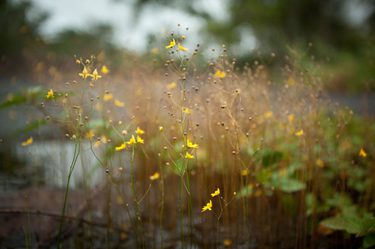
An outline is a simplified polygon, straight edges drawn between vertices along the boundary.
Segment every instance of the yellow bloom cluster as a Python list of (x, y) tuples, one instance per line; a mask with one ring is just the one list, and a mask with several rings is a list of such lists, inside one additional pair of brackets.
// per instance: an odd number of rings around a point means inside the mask
[(118, 146), (115, 147), (116, 152), (117, 151), (121, 151), (126, 149), (127, 147), (127, 145), (133, 145), (138, 143), (143, 144), (144, 144), (144, 140), (143, 138), (139, 136), (140, 135), (145, 133), (145, 131), (138, 127), (137, 128), (135, 131), (135, 132), (137, 135), (135, 137), (133, 134), (127, 142), (124, 142)]
[[(212, 209), (213, 205), (212, 200), (208, 200), (210, 201), (205, 205), (202, 207), (202, 211), (200, 212), (204, 212), (210, 210), (208, 211), (212, 211)], [(217, 188), (212, 194), (211, 192), (211, 197), (219, 196), (220, 194), (220, 188)]]
[[(88, 79), (86, 78), (91, 77), (91, 79), (95, 81), (103, 77), (99, 74), (97, 69), (95, 68), (93, 72), (91, 74), (89, 70), (86, 66), (84, 66), (82, 72), (78, 75), (84, 79)], [(102, 66), (101, 71), (104, 74), (108, 74), (109, 70), (106, 66)]]

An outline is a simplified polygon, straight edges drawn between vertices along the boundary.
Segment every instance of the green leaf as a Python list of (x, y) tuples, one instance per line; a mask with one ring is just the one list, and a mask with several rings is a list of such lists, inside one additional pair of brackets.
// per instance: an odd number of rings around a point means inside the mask
[(370, 248), (375, 247), (375, 233), (371, 234), (370, 234), (364, 237), (363, 242), (363, 247), (366, 248)]
[(281, 161), (283, 157), (283, 153), (279, 151), (267, 150), (263, 152), (262, 159), (262, 165), (265, 167), (267, 167), (277, 163)]
[(366, 213), (362, 216), (358, 216), (357, 214), (351, 214), (348, 216), (343, 215), (338, 215), (334, 217), (329, 218), (322, 221), (321, 224), (329, 228), (336, 230), (344, 230), (350, 234), (354, 234), (358, 236), (364, 236), (371, 233), (375, 233), (375, 217), (368, 213)]
[(299, 180), (290, 178), (282, 178), (280, 181), (279, 186), (280, 190), (281, 190), (288, 193), (299, 191), (305, 189), (306, 186), (305, 183)]
[(180, 176), (183, 176), (185, 174), (186, 170), (186, 166), (185, 161), (181, 158), (178, 160), (177, 160), (173, 168), (176, 174)]
[(347, 224), (345, 220), (345, 219), (342, 218), (344, 217), (336, 216), (335, 217), (331, 217), (326, 219), (321, 222), (322, 225), (328, 228), (335, 230), (345, 230)]
[(237, 194), (236, 198), (248, 197), (252, 195), (254, 191), (253, 192), (253, 187), (252, 185), (248, 185), (248, 186), (243, 187)]
[(25, 104), (43, 96), (44, 92), (42, 91), (41, 87), (34, 87), (27, 89), (28, 90), (24, 93), (21, 93), (13, 94), (6, 100), (1, 103), (0, 104), (0, 109), (4, 109), (13, 106), (18, 105)]
[(44, 119), (38, 119), (40, 120), (36, 120), (30, 123), (23, 128), (16, 131), (16, 134), (25, 133), (26, 133), (39, 128), (47, 124), (47, 121)]

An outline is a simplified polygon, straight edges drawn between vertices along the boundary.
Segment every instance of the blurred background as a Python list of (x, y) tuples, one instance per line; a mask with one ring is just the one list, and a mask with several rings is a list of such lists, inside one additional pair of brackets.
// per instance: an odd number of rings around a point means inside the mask
[[(291, 58), (299, 65), (323, 78), (324, 84), (327, 90), (345, 92), (371, 92), (375, 90), (374, 74), (375, 42), (375, 2), (371, 0), (329, 0), (325, 1), (307, 0), (240, 0), (236, 1), (222, 0), (193, 1), (173, 0), (89, 0), (75, 1), (71, 0), (59, 1), (37, 0), (1, 0), (0, 17), (1, 36), (0, 45), (1, 81), (3, 85), (16, 80), (41, 81), (50, 79), (34, 76), (41, 71), (53, 76), (75, 56), (84, 56), (105, 54), (105, 60), (112, 63), (112, 69), (116, 71), (125, 66), (134, 66), (134, 61), (147, 63), (150, 53), (157, 54), (159, 49), (167, 42), (167, 36), (176, 29), (178, 24), (188, 29), (187, 44), (193, 47), (198, 43), (208, 50), (225, 44), (229, 49), (230, 54), (243, 65), (254, 60), (260, 60), (268, 65), (275, 74), (285, 62), (285, 56)], [(161, 58), (160, 65), (164, 63)]]
[[(306, 200), (311, 214), (333, 215), (336, 210), (336, 195), (342, 187), (343, 196), (369, 212), (373, 211), (373, 148), (375, 105), (375, 0), (96, 0), (0, 0), (0, 207), (1, 221), (10, 225), (0, 228), (0, 248), (3, 238), (8, 249), (24, 243), (24, 231), (15, 229), (26, 223), (11, 208), (23, 206), (28, 209), (56, 212), (63, 206), (64, 186), (72, 187), (71, 201), (77, 209), (78, 216), (87, 211), (79, 206), (93, 189), (85, 207), (102, 207), (104, 211), (91, 217), (108, 218), (108, 222), (100, 225), (112, 224), (110, 194), (111, 188), (108, 176), (122, 174), (127, 171), (129, 155), (124, 153), (121, 158), (114, 154), (114, 147), (120, 144), (111, 126), (114, 119), (128, 136), (125, 125), (132, 122), (146, 130), (145, 136), (147, 157), (140, 156), (139, 182), (146, 196), (151, 186), (149, 176), (154, 173), (155, 163), (168, 148), (164, 146), (163, 123), (164, 135), (174, 125), (173, 112), (181, 112), (182, 105), (175, 110), (170, 101), (171, 93), (177, 93), (176, 82), (185, 80), (184, 59), (194, 64), (186, 81), (187, 87), (197, 99), (196, 103), (214, 108), (211, 112), (197, 112), (193, 133), (197, 131), (204, 164), (199, 168), (208, 178), (194, 178), (204, 184), (191, 186), (220, 186), (220, 181), (232, 183), (226, 193), (239, 193), (238, 198), (252, 197), (253, 185), (238, 187), (231, 177), (239, 175), (247, 179), (249, 171), (238, 172), (236, 161), (232, 159), (238, 147), (229, 149), (226, 140), (218, 140), (231, 133), (232, 120), (223, 115), (228, 103), (237, 103), (237, 96), (245, 96), (239, 103), (238, 117), (251, 132), (249, 145), (241, 152), (262, 178), (262, 167), (274, 166), (272, 174), (265, 169), (266, 180), (258, 180), (262, 185), (275, 187), (269, 181), (285, 176), (287, 189), (281, 189), (286, 198), (292, 197), (304, 204), (304, 192), (300, 195), (287, 195), (304, 189), (311, 182), (293, 173), (317, 164), (313, 191), (322, 188), (322, 195)], [(269, 213), (285, 219), (285, 224), (294, 225), (294, 221), (283, 215), (283, 210), (293, 210), (290, 217), (306, 213), (303, 205), (297, 212), (287, 206), (293, 199), (286, 199), (285, 204), (275, 205), (262, 201), (259, 211), (260, 237), (268, 244), (268, 234), (274, 234), (268, 224)], [(76, 129), (86, 136), (72, 181), (69, 186), (71, 158), (75, 158), (75, 129), (70, 127), (80, 106), (87, 107), (87, 126)], [(84, 84), (75, 84), (79, 73), (89, 65), (98, 69), (103, 76), (100, 82), (90, 81), (90, 88)], [(189, 50), (182, 58), (165, 48), (173, 38), (171, 34)], [(228, 175), (206, 170), (204, 165), (221, 165), (215, 162), (236, 166)], [(96, 132), (95, 141), (105, 147), (97, 149), (105, 160), (105, 168), (94, 154), (91, 141), (95, 135), (87, 136), (92, 129)], [(181, 135), (171, 130), (171, 141), (176, 144), (171, 149), (180, 157)], [(205, 141), (202, 136), (208, 134), (205, 123), (215, 125), (214, 139)], [(152, 214), (158, 200), (153, 188), (150, 193)], [(279, 237), (288, 242), (294, 243), (278, 231), (272, 242), (279, 246)], [(308, 224), (302, 215), (296, 230), (290, 230), (292, 235)], [(57, 224), (51, 223), (49, 227), (41, 225), (36, 228), (54, 231)], [(174, 211), (176, 197), (171, 192), (169, 203)], [(44, 231), (36, 231), (46, 235), (45, 240), (53, 244), (53, 237)], [(196, 199), (196, 213), (200, 213), (202, 199)], [(57, 99), (49, 99), (47, 93), (52, 87)], [(172, 184), (169, 188), (178, 191), (175, 172)], [(75, 98), (74, 91), (86, 94), (86, 99)], [(118, 193), (116, 203), (123, 206), (124, 201)], [(216, 80), (230, 92), (216, 88)], [(260, 141), (261, 149), (252, 149), (253, 143)], [(322, 199), (322, 210), (315, 209), (316, 203)], [(290, 180), (285, 172), (287, 167), (291, 167)], [(294, 134), (292, 122), (301, 130)], [(72, 102), (64, 102), (72, 92)], [(263, 191), (256, 190), (255, 197), (261, 196)], [(123, 188), (125, 199), (130, 188)], [(332, 241), (346, 241), (338, 237), (333, 237)], [(95, 101), (96, 116), (91, 114)], [(129, 178), (123, 178), (124, 186), (129, 183)], [(171, 224), (171, 234), (178, 230)], [(237, 217), (237, 209), (233, 209), (233, 217)], [(200, 198), (203, 190), (196, 188)], [(328, 235), (332, 230), (319, 232)], [(297, 233), (302, 241), (306, 236)], [(207, 142), (207, 156), (203, 150)], [(46, 110), (56, 114), (55, 119)], [(119, 241), (126, 238), (120, 233)], [(100, 231), (98, 238), (107, 232)], [(212, 119), (207, 113), (215, 113)], [(257, 212), (249, 212), (257, 218)], [(272, 107), (279, 110), (273, 114)], [(278, 207), (277, 212), (269, 207)], [(178, 71), (173, 67), (179, 63)], [(197, 176), (205, 175), (194, 171)], [(351, 202), (344, 202), (351, 208)], [(151, 225), (149, 231), (156, 231)], [(237, 75), (240, 81), (233, 80)]]

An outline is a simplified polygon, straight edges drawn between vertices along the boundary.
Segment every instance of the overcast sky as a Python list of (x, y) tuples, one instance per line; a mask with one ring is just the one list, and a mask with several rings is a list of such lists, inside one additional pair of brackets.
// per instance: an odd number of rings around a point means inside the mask
[[(115, 35), (115, 41), (126, 47), (137, 50), (141, 50), (145, 48), (147, 42), (145, 38), (148, 33), (158, 33), (161, 35), (166, 31), (170, 31), (176, 29), (178, 22), (184, 27), (189, 27), (189, 40), (192, 44), (199, 41), (198, 32), (203, 23), (198, 17), (194, 17), (179, 10), (163, 7), (147, 6), (140, 15), (138, 21), (135, 21), (131, 1), (95, 0), (32, 0), (37, 8), (45, 11), (51, 15), (42, 28), (42, 32), (48, 37), (52, 37), (58, 32), (68, 28), (75, 28), (86, 29), (97, 23), (108, 23), (113, 26)], [(225, 3), (228, 0), (206, 0), (201, 2), (199, 7), (204, 9), (214, 16), (221, 19), (226, 18)]]
[[(179, 22), (184, 27), (189, 27), (187, 45), (191, 47), (198, 42), (203, 41), (198, 37), (198, 32), (203, 25), (203, 20), (178, 10), (167, 7), (153, 6), (147, 5), (140, 14), (138, 19), (135, 21), (132, 5), (133, 0), (125, 0), (121, 1), (109, 0), (32, 0), (37, 9), (48, 12), (50, 17), (42, 27), (42, 33), (48, 38), (65, 29), (70, 28), (87, 29), (99, 23), (107, 23), (113, 26), (115, 42), (125, 47), (139, 51), (145, 50), (147, 43), (146, 36), (150, 33), (159, 34), (163, 37), (163, 33), (172, 31), (176, 29)], [(229, 18), (226, 6), (229, 0), (204, 0), (195, 2), (195, 8), (205, 11), (215, 18), (224, 21)], [(345, 10), (349, 21), (355, 25), (361, 25), (363, 21), (371, 12), (363, 1), (359, 0), (346, 0), (347, 4)], [(256, 46), (256, 40), (249, 30), (242, 30), (240, 43), (235, 46), (237, 51), (247, 52)]]

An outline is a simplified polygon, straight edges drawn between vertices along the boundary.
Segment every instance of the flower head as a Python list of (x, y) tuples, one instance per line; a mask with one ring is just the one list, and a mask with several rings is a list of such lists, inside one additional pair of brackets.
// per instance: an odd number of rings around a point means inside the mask
[(218, 187), (212, 194), (211, 192), (211, 196), (214, 197), (220, 195), (220, 190)]
[(294, 134), (297, 136), (303, 136), (304, 135), (304, 131), (302, 129), (298, 131)]
[(190, 109), (187, 107), (182, 107), (182, 112), (186, 114), (191, 114), (191, 109)]
[(47, 93), (46, 97), (47, 99), (51, 99), (54, 98), (54, 92), (51, 88)]
[(188, 152), (186, 152), (185, 157), (187, 159), (194, 159), (194, 156)]
[(86, 138), (88, 139), (92, 139), (95, 135), (93, 131), (94, 130), (89, 130), (85, 135)]
[(166, 46), (167, 49), (173, 48), (176, 44), (175, 40), (173, 38), (172, 41), (170, 41), (169, 45)]
[(137, 127), (136, 132), (135, 130), (136, 134), (141, 135), (145, 133), (144, 130), (140, 129), (142, 128)]
[(167, 84), (166, 88), (169, 90), (173, 89), (177, 87), (177, 84), (174, 82), (170, 82), (172, 83)]
[(212, 211), (212, 207), (213, 205), (211, 200), (209, 200), (209, 202), (204, 206), (203, 207), (201, 212), (204, 212), (208, 210)]
[(290, 114), (289, 116), (288, 114), (288, 120), (289, 122), (293, 122), (295, 117), (294, 118), (294, 114)]
[(366, 152), (362, 147), (359, 152), (359, 156), (366, 158), (367, 157), (367, 153)]
[(125, 149), (126, 149), (126, 143), (125, 142), (120, 145), (116, 147), (115, 148), (116, 151), (121, 151)]
[(272, 118), (273, 114), (273, 112), (272, 111), (268, 111), (264, 113), (264, 118), (268, 119)]
[(103, 65), (101, 69), (101, 72), (104, 74), (108, 74), (109, 72), (109, 68), (108, 70), (107, 66)]
[(245, 176), (249, 175), (250, 172), (249, 169), (245, 168), (246, 169), (242, 169), (241, 172), (241, 176)]
[(136, 141), (137, 139), (137, 143), (139, 143), (144, 144), (144, 140), (139, 136), (138, 135)]
[(187, 140), (187, 147), (189, 148), (196, 149), (200, 146), (198, 144), (192, 143), (188, 138)]
[(179, 43), (178, 45), (178, 49), (182, 51), (187, 52), (188, 50), (188, 49)]
[(108, 101), (112, 99), (113, 97), (113, 95), (109, 93), (105, 93), (103, 97), (104, 102), (105, 101)]
[(27, 146), (32, 144), (33, 142), (33, 138), (31, 137), (29, 138), (25, 141), (20, 144), (23, 146)]
[(96, 68), (91, 75), (90, 75), (93, 80), (97, 80), (101, 78), (102, 76), (98, 74), (98, 72)]
[(127, 144), (131, 145), (136, 144), (136, 140), (133, 134), (132, 136), (127, 143)]
[(90, 74), (86, 66), (84, 66), (83, 70), (80, 74), (79, 72), (79, 76), (80, 76), (84, 79), (85, 79), (90, 76)]
[(225, 78), (226, 74), (225, 72), (220, 70), (216, 70), (215, 75), (214, 73), (214, 77), (222, 79)]
[(160, 174), (157, 172), (156, 172), (148, 178), (152, 181), (154, 181), (160, 178)]
[(125, 106), (124, 102), (122, 102), (116, 99), (114, 102), (115, 106), (120, 107), (124, 107)]

